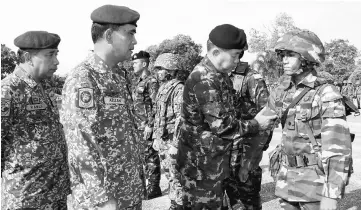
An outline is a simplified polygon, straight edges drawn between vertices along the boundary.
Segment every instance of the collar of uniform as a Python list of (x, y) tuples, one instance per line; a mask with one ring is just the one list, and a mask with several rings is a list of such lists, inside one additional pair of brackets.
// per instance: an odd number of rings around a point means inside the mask
[[(316, 79), (317, 81), (317, 76), (315, 76), (313, 71), (311, 72), (304, 77), (296, 86), (298, 86), (302, 85), (307, 86), (311, 88), (314, 88), (315, 84)], [(293, 86), (295, 85), (293, 81), (290, 79), (284, 82), (288, 83), (289, 84), (285, 86), (286, 88), (287, 89), (288, 89)]]
[(203, 65), (208, 69), (216, 73), (218, 72), (217, 70), (211, 61), (207, 56), (207, 54), (203, 59)]
[(29, 85), (32, 89), (33, 88), (38, 85), (37, 84), (37, 83), (31, 76), (27, 71), (19, 66), (16, 66), (15, 71), (14, 69), (14, 74)]
[(95, 53), (91, 53), (91, 54), (88, 59), (88, 63), (91, 64), (92, 68), (97, 72), (102, 73), (109, 73), (111, 70), (107, 64), (97, 55)]

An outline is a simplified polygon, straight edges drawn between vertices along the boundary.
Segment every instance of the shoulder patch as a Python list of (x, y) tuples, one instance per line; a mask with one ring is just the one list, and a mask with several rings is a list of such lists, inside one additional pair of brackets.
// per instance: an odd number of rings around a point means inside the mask
[(81, 108), (90, 108), (94, 107), (94, 92), (92, 88), (79, 88), (78, 91), (78, 107)]
[(10, 116), (10, 99), (2, 98), (1, 99), (1, 115), (2, 117), (6, 117)]

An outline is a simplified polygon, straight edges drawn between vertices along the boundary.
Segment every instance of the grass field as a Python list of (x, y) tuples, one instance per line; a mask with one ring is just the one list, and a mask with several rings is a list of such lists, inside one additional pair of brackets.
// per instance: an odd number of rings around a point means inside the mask
[[(354, 140), (353, 145), (354, 173), (352, 176), (349, 184), (346, 188), (346, 195), (344, 199), (339, 202), (338, 210), (361, 210), (361, 116), (353, 117), (355, 116), (349, 116), (348, 121), (351, 132), (356, 134), (355, 142)], [(281, 129), (277, 128), (274, 133), (274, 135), (269, 149), (264, 153), (264, 157), (261, 163), (263, 170), (262, 188), (261, 192), (263, 209), (266, 210), (279, 210), (281, 209), (279, 205), (278, 200), (274, 195), (274, 186), (273, 179), (270, 177), (268, 169), (268, 152), (272, 150), (279, 142), (281, 138)], [(143, 201), (143, 209), (148, 210), (164, 210), (169, 208), (170, 202), (167, 196), (167, 182), (164, 176), (162, 176), (161, 185), (163, 192), (164, 196), (154, 199), (146, 201)]]

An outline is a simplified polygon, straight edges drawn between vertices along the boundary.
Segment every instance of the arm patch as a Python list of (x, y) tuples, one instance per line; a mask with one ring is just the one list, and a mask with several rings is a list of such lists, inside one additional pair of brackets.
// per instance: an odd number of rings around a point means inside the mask
[(79, 88), (78, 91), (78, 98), (77, 96), (78, 106), (80, 108), (90, 108), (94, 107), (94, 90), (91, 88)]
[(1, 99), (1, 115), (2, 117), (6, 117), (10, 116), (10, 99), (2, 98)]

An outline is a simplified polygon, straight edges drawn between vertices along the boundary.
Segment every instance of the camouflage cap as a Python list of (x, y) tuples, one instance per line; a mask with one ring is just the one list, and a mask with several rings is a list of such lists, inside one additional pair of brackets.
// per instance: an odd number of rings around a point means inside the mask
[(321, 41), (316, 34), (310, 31), (306, 30), (299, 31), (295, 31), (289, 32), (283, 35), (276, 43), (274, 49), (276, 52), (279, 51), (287, 50), (299, 53), (305, 60), (319, 64), (325, 60), (325, 50)]
[(171, 53), (163, 53), (158, 56), (154, 64), (154, 68), (161, 67), (162, 67), (168, 70), (180, 70), (178, 65), (179, 63), (179, 56), (175, 54)]

